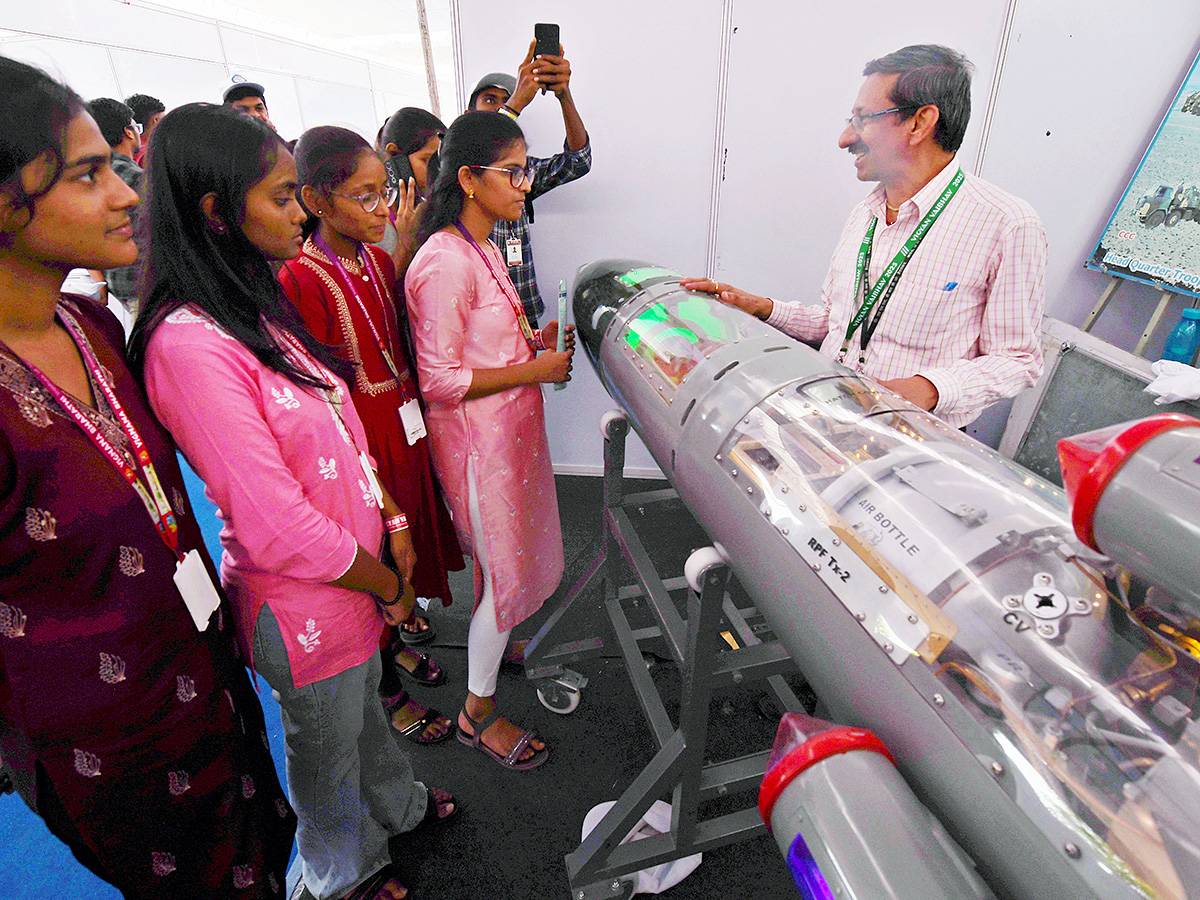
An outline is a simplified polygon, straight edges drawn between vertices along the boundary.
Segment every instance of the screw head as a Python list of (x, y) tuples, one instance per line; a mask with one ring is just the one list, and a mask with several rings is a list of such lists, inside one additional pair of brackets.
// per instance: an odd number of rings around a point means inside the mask
[(908, 622), (911, 624), (916, 624), (918, 621), (918, 617), (913, 614), (909, 614), (907, 617)]
[(944, 706), (945, 700), (944, 696), (940, 693), (935, 693), (932, 698), (935, 705), (940, 707)]
[(1076, 844), (1069, 842), (1063, 846), (1064, 851), (1068, 857), (1074, 860), (1078, 860), (1082, 855), (1081, 850)]
[(990, 770), (994, 777), (999, 778), (1003, 776), (1005, 772), (1005, 767), (999, 761), (993, 761), (990, 765)]
[(894, 650), (894, 646), (890, 642), (886, 642), (882, 645), (885, 652), (890, 654)]

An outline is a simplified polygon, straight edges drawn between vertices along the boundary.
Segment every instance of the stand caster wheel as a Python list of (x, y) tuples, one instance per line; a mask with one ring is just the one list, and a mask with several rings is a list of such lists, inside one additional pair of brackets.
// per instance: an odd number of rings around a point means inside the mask
[(542, 705), (553, 712), (564, 715), (571, 713), (579, 706), (582, 688), (586, 686), (587, 680), (584, 676), (571, 670), (564, 669), (558, 676), (542, 680), (537, 687), (538, 698)]

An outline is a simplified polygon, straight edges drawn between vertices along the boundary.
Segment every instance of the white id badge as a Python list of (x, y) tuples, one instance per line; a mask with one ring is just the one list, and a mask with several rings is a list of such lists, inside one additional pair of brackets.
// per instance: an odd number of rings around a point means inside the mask
[(506, 241), (506, 247), (507, 263), (509, 266), (522, 265), (523, 261), (522, 241), (518, 238), (511, 238)]
[(401, 423), (409, 445), (413, 445), (427, 434), (424, 424), (418, 401), (414, 398), (401, 405), (398, 410)]
[(382, 504), (383, 494), (374, 472), (370, 464), (370, 460), (365, 452), (360, 452), (359, 460), (368, 484), (371, 493), (375, 500), (378, 507), (382, 509)]
[(198, 631), (205, 632), (212, 614), (220, 606), (220, 597), (197, 551), (193, 549), (188, 551), (183, 560), (178, 562), (173, 578)]

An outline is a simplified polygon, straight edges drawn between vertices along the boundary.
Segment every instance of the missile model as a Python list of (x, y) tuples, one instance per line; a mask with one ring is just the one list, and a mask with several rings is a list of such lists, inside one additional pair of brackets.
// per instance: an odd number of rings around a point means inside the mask
[[(605, 386), (838, 724), (877, 736), (889, 758), (866, 751), (873, 772), (892, 766), (941, 828), (931, 838), (961, 849), (994, 896), (1009, 900), (1037, 898), (1195, 900), (1200, 897), (1200, 595), (1199, 428), (1173, 428), (1141, 449), (1171, 444), (1148, 463), (1104, 471), (1085, 481), (1097, 523), (1091, 546), (1077, 538), (1066, 494), (964, 434), (754, 318), (681, 286), (675, 272), (632, 260), (607, 260), (581, 268), (572, 290), (578, 337)], [(844, 873), (853, 863), (813, 830), (805, 833), (811, 855), (841, 898), (857, 896)], [(1148, 476), (1170, 465), (1186, 470), (1178, 481), (1155, 493), (1138, 490)], [(879, 804), (881, 817), (908, 805)], [(1153, 586), (1162, 567), (1171, 573), (1164, 586)]]

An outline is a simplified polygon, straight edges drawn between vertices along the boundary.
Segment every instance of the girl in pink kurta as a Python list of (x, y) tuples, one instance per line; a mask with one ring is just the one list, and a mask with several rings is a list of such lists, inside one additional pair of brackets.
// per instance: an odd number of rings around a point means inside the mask
[[(296, 199), (297, 175), (292, 156), (275, 133), (252, 118), (204, 103), (180, 107), (161, 120), (150, 156), (148, 260), (141, 314), (131, 337), (131, 362), (142, 370), (150, 403), (203, 479), (223, 521), (221, 569), (245, 650), (280, 702), (287, 749), (289, 791), (299, 820), (296, 835), (304, 884), (317, 900), (387, 900), (404, 894), (387, 846), (391, 837), (452, 813), (452, 797), (414, 782), (410, 760), (397, 746), (376, 695), (382, 668), (377, 643), (384, 621), (398, 625), (411, 611), (412, 546), (393, 500), (378, 484), (363, 429), (342, 376), (349, 367), (307, 333), (280, 290), (269, 262), (296, 257), (305, 216)], [(377, 559), (386, 533), (399, 574)]]
[(459, 740), (487, 753), (509, 768), (526, 769), (542, 764), (549, 754), (542, 741), (499, 716), (494, 697), (497, 674), (510, 630), (541, 607), (560, 582), (563, 566), (561, 533), (539, 383), (568, 381), (575, 337), (569, 325), (565, 352), (543, 349), (556, 343), (559, 324), (553, 321), (537, 333), (529, 327), (499, 251), (487, 238), (498, 219), (515, 220), (521, 214), (528, 185), (524, 136), (511, 118), (490, 112), (470, 112), (456, 120), (443, 138), (438, 172), (418, 234), (419, 249), (407, 273), (405, 286), (434, 462), (464, 546), (472, 548), (476, 563), (476, 603), (468, 639), (468, 696), (459, 720)]

